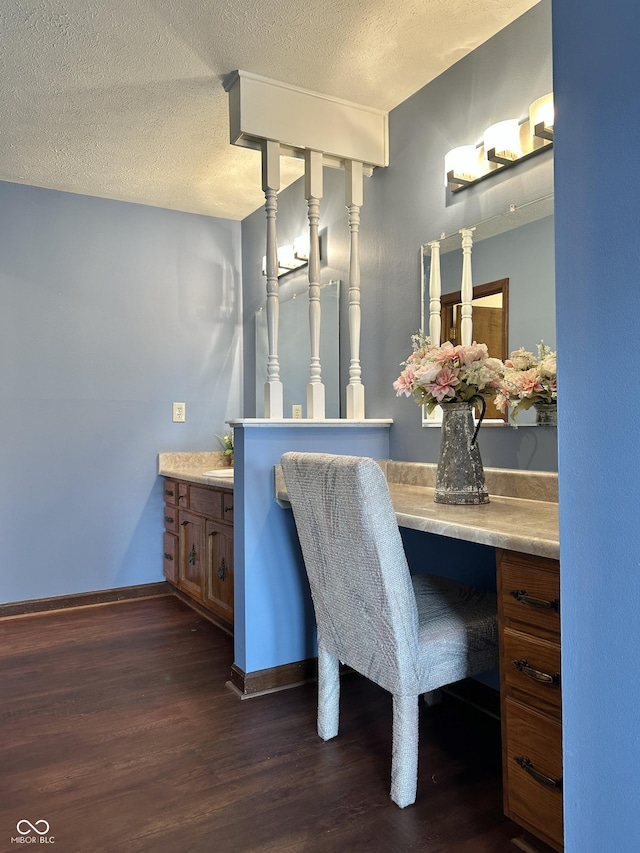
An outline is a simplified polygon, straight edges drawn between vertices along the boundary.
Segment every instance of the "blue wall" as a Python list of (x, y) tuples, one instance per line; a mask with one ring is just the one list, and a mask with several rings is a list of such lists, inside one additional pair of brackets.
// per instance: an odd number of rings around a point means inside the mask
[(246, 673), (311, 658), (316, 655), (315, 623), (308, 585), (292, 512), (279, 506), (274, 499), (274, 465), (279, 464), (282, 453), (289, 451), (324, 452), (370, 456), (379, 460), (389, 457), (389, 425), (358, 426), (346, 424), (308, 426), (300, 422), (285, 423), (243, 423), (235, 427), (234, 535), (235, 593), (234, 629), (234, 662)]
[[(640, 322), (639, 173), (636, 163), (640, 124), (638, 101), (640, 12), (636, 0), (613, 0), (605, 7), (596, 0), (563, 0), (554, 4), (554, 85), (557, 107), (555, 143), (557, 328), (559, 345), (559, 458), (563, 679), (565, 832), (567, 853), (596, 853), (640, 850), (640, 738), (638, 734), (640, 622), (640, 537), (638, 531), (638, 486), (640, 479), (638, 440), (640, 405), (636, 391), (635, 354)], [(604, 377), (612, 368), (617, 378), (612, 384)]]
[[(241, 412), (240, 291), (240, 223), (0, 182), (0, 394), (5, 406), (1, 419), (0, 496), (0, 602), (17, 601), (161, 580), (162, 515), (160, 483), (156, 475), (158, 451), (212, 449), (226, 419)], [(171, 401), (186, 401), (187, 423), (171, 423)]]
[[(361, 226), (362, 318), (362, 376), (366, 391), (366, 417), (393, 418), (390, 453), (397, 460), (436, 462), (439, 449), (440, 429), (422, 429), (420, 408), (406, 398), (396, 399), (392, 384), (410, 350), (410, 336), (420, 325), (420, 247), (424, 242), (506, 211), (512, 202), (521, 205), (553, 191), (553, 159), (550, 151), (457, 195), (448, 194), (443, 185), (445, 153), (455, 146), (479, 141), (487, 125), (508, 117), (523, 118), (532, 100), (552, 90), (550, 0), (544, 0), (392, 111), (390, 115), (390, 164), (366, 180)], [(557, 446), (555, 429), (485, 428), (480, 439), (483, 462), (486, 466), (557, 470)], [(260, 209), (243, 221), (243, 278), (246, 382), (245, 387), (245, 413), (250, 417), (256, 404), (247, 397), (251, 390), (250, 376), (255, 361), (252, 338), (253, 313), (264, 301), (264, 280), (260, 273), (265, 247), (265, 212)], [(327, 253), (321, 277), (348, 280), (348, 233), (343, 174), (326, 167), (320, 224)], [(279, 195), (278, 232), (280, 244), (289, 243), (308, 227), (301, 180)], [(348, 374), (348, 341), (344, 337), (343, 374)], [(548, 325), (539, 333), (532, 329), (533, 342), (547, 336)], [(343, 299), (346, 304), (348, 287), (343, 287)]]

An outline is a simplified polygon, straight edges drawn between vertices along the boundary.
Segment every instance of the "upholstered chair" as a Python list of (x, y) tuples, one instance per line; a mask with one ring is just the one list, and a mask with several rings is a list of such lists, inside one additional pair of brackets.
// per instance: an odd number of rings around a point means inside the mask
[(339, 723), (340, 661), (393, 694), (391, 799), (402, 808), (415, 802), (417, 788), (419, 696), (459, 680), (491, 669), (498, 664), (496, 596), (439, 576), (410, 574), (384, 474), (376, 462), (369, 458), (338, 455), (293, 452), (282, 455), (282, 470), (297, 529), (310, 586), (317, 623), (318, 657), (318, 732), (323, 741), (337, 736)]

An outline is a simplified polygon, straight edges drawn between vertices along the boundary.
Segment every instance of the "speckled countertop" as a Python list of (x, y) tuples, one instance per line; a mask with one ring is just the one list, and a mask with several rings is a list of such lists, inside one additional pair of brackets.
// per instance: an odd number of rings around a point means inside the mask
[[(455, 506), (434, 503), (435, 464), (406, 463), (391, 461), (383, 461), (379, 463), (385, 472), (394, 509), (400, 526), (525, 553), (559, 559), (558, 505), (557, 500), (557, 475), (553, 473), (484, 468), (491, 503), (477, 506)], [(279, 466), (276, 470), (276, 499), (285, 504), (288, 497)]]
[[(159, 462), (158, 473), (162, 476), (213, 486), (233, 490), (233, 475), (228, 463), (228, 458), (223, 451), (211, 451), (207, 452), (191, 452), (159, 453)], [(217, 477), (215, 472), (220, 472)]]
[[(557, 473), (485, 468), (485, 477), (490, 497), (490, 504), (475, 506), (456, 506), (437, 504), (433, 501), (436, 464), (399, 462), (385, 459), (379, 463), (386, 475), (395, 512), (400, 526), (544, 557), (559, 559), (559, 541), (557, 487)], [(159, 475), (233, 490), (233, 476), (224, 475), (221, 471), (229, 471), (228, 460), (222, 452), (159, 453)], [(280, 468), (276, 465), (275, 498), (286, 504), (288, 497)], [(217, 468), (222, 473), (205, 476), (204, 472), (215, 472)]]

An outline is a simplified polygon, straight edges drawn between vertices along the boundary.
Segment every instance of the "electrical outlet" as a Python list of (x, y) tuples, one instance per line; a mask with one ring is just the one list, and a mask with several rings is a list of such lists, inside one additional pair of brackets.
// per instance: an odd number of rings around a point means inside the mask
[(292, 419), (302, 419), (302, 404), (293, 404), (292, 407)]
[(186, 407), (185, 403), (181, 402), (173, 402), (173, 422), (178, 423), (185, 422), (186, 418)]

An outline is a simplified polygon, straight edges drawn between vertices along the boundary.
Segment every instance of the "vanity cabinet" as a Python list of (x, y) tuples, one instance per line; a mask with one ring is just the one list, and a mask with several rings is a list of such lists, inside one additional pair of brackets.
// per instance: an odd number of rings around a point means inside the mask
[(562, 750), (560, 657), (559, 561), (503, 550), (498, 550), (498, 598), (500, 633), (501, 716), (502, 722), (504, 810), (507, 816), (555, 850), (563, 851)]
[(163, 568), (166, 579), (197, 609), (202, 609), (215, 622), (228, 629), (233, 626), (234, 579), (233, 574), (233, 493), (227, 490), (171, 479), (164, 479), (164, 543)]

